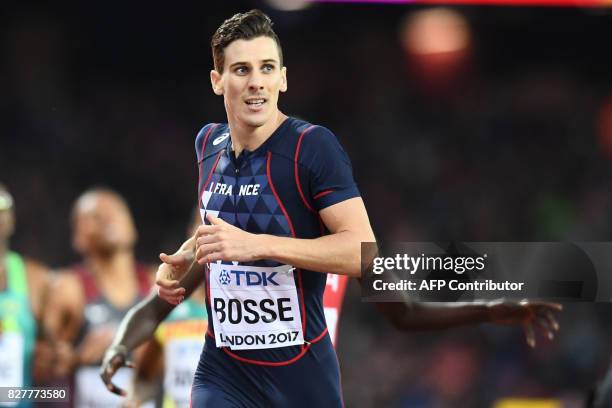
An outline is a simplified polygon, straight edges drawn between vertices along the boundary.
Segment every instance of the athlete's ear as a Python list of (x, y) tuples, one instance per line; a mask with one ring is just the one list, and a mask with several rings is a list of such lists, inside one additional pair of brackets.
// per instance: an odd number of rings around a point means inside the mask
[(222, 79), (222, 75), (217, 71), (216, 70), (212, 70), (211, 69), (210, 74), (211, 83), (213, 91), (216, 95), (223, 95)]
[(282, 81), (280, 89), (281, 92), (286, 92), (288, 88), (287, 81), (287, 70), (285, 66), (284, 65), (281, 69), (281, 73)]

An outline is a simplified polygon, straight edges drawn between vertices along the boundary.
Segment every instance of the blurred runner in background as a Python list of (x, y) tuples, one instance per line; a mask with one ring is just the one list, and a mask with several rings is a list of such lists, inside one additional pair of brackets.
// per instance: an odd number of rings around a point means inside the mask
[[(17, 253), (10, 250), (10, 239), (15, 229), (14, 200), (5, 186), (0, 183), (0, 387), (20, 387), (27, 388), (33, 385), (33, 371), (42, 376), (50, 369), (51, 362), (50, 347), (45, 340), (39, 340), (39, 348), (36, 347), (37, 337), (41, 337), (40, 322), (43, 308), (45, 304), (50, 277), (47, 267), (31, 260), (25, 259)], [(28, 407), (32, 404), (24, 401), (18, 405), (0, 402), (0, 406), (11, 406)], [(35, 350), (41, 350), (35, 359)]]
[[(82, 258), (82, 262), (61, 271), (51, 292), (49, 306), (45, 315), (45, 323), (50, 332), (61, 342), (58, 351), (58, 361), (54, 373), (60, 377), (74, 374), (73, 402), (76, 407), (105, 407), (120, 406), (121, 400), (108, 392), (100, 382), (97, 373), (104, 351), (109, 345), (121, 319), (129, 309), (146, 296), (152, 286), (152, 270), (136, 262), (134, 252), (137, 235), (135, 226), (127, 204), (118, 193), (106, 188), (94, 188), (83, 193), (75, 202), (72, 213), (73, 248)], [(126, 385), (129, 381), (127, 371), (122, 371), (120, 380)]]

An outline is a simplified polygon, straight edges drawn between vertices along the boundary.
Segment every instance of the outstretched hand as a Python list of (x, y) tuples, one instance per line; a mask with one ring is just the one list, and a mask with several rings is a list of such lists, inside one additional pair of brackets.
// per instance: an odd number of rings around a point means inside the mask
[(490, 322), (502, 325), (522, 325), (525, 333), (527, 344), (531, 347), (535, 347), (536, 343), (536, 330), (541, 331), (548, 339), (552, 340), (560, 327), (557, 321), (555, 314), (561, 311), (563, 308), (561, 304), (541, 301), (523, 300), (519, 302), (503, 300), (488, 303), (489, 310)]
[(162, 262), (158, 268), (156, 275), (156, 284), (159, 297), (171, 304), (176, 305), (184, 300), (185, 288), (180, 286), (179, 281), (183, 275), (187, 272), (193, 261), (193, 251), (189, 250), (184, 250), (171, 255), (162, 253), (158, 256)]
[(106, 352), (99, 373), (108, 390), (120, 396), (125, 397), (128, 395), (127, 391), (120, 388), (112, 382), (112, 378), (117, 371), (122, 367), (129, 367), (134, 368), (134, 364), (127, 360), (127, 348), (121, 345), (117, 345), (109, 348)]

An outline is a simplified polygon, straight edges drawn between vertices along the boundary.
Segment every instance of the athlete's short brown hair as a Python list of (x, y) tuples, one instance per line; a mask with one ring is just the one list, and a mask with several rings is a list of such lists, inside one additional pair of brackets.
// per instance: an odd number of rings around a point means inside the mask
[(283, 56), (280, 41), (278, 37), (272, 28), (273, 24), (270, 18), (260, 10), (254, 9), (244, 13), (239, 13), (224, 21), (214, 34), (211, 41), (211, 45), (213, 56), (215, 70), (221, 73), (223, 72), (224, 58), (224, 49), (234, 41), (241, 39), (247, 40), (262, 36), (269, 37), (275, 41), (278, 49), (280, 66), (283, 66)]

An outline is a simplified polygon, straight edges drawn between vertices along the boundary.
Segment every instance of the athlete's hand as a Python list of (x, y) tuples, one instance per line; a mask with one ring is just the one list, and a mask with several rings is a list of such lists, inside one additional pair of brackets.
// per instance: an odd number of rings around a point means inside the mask
[(168, 255), (164, 253), (160, 254), (160, 259), (163, 263), (160, 265), (156, 274), (156, 283), (159, 297), (171, 304), (176, 305), (184, 300), (185, 288), (180, 286), (179, 281), (189, 269), (193, 261), (194, 256), (192, 250), (183, 250), (172, 255)]
[(563, 308), (561, 304), (548, 302), (538, 301), (523, 300), (519, 302), (501, 300), (497, 300), (488, 303), (489, 317), (491, 322), (502, 325), (514, 325), (518, 324), (522, 325), (525, 333), (527, 344), (531, 347), (535, 347), (536, 343), (535, 336), (536, 329), (542, 331), (545, 336), (551, 340), (560, 327), (554, 314), (560, 312)]
[(127, 348), (122, 345), (116, 345), (107, 349), (100, 370), (100, 374), (101, 378), (108, 390), (118, 395), (125, 397), (129, 394), (124, 390), (112, 383), (112, 378), (119, 369), (124, 366), (133, 368), (134, 364), (127, 360)]
[(203, 225), (198, 228), (196, 234), (196, 259), (199, 264), (211, 263), (220, 260), (227, 261), (250, 262), (258, 259), (257, 255), (260, 244), (260, 235), (249, 233), (238, 228), (208, 213), (207, 218), (211, 225)]

